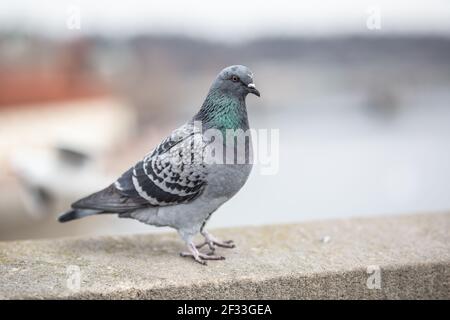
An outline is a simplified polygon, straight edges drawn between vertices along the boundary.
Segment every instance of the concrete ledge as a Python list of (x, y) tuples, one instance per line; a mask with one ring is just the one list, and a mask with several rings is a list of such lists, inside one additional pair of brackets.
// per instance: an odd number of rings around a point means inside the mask
[[(450, 299), (450, 214), (417, 215), (313, 222), (301, 224), (216, 230), (215, 234), (225, 239), (232, 238), (239, 245), (235, 250), (219, 249), (228, 259), (224, 261), (211, 261), (207, 267), (196, 264), (191, 260), (181, 258), (176, 254), (183, 249), (183, 245), (175, 233), (128, 236), (11, 242), (0, 243), (0, 298), (94, 298), (133, 299), (137, 298), (160, 299), (224, 298), (239, 299), (327, 299), (331, 298), (406, 299), (426, 298)], [(77, 286), (78, 267), (80, 271), (80, 287)]]

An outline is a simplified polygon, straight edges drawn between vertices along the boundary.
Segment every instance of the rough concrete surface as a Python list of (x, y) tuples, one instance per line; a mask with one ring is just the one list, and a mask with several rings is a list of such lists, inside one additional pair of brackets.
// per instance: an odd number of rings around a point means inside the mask
[[(190, 259), (178, 257), (178, 253), (185, 248), (175, 233), (90, 238), (78, 238), (36, 241), (0, 242), (0, 299), (22, 298), (55, 299), (61, 298), (152, 299), (220, 299), (224, 298), (239, 299), (350, 299), (354, 298), (383, 299), (450, 298), (450, 214), (417, 215), (321, 221), (290, 225), (238, 228), (216, 230), (215, 235), (224, 239), (233, 239), (238, 244), (236, 249), (218, 249), (218, 253), (226, 256), (226, 261), (210, 261), (208, 266), (203, 266)], [(78, 267), (81, 273), (79, 279), (76, 273)], [(80, 279), (79, 291), (76, 280)]]

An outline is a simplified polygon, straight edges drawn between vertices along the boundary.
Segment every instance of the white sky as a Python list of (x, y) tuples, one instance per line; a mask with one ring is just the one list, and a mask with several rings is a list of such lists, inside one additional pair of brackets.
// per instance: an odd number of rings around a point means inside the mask
[[(187, 34), (193, 36), (219, 40), (235, 41), (267, 35), (324, 35), (344, 33), (357, 33), (378, 32), (382, 34), (400, 33), (436, 33), (450, 35), (450, 0), (328, 0), (310, 0), (306, 1), (282, 0), (257, 1), (253, 0), (197, 0), (193, 1), (173, 0), (160, 1), (130, 0), (123, 1), (103, 0), (42, 0), (36, 1), (28, 0), (1, 0), (0, 5), (0, 29), (8, 29), (23, 28), (51, 35), (68, 36), (78, 32), (87, 33), (105, 32), (110, 35), (124, 35), (139, 32)], [(81, 31), (67, 30), (68, 7), (72, 5), (79, 6), (81, 14)], [(366, 26), (367, 9), (374, 6), (380, 9), (381, 17), (381, 30), (369, 31)]]

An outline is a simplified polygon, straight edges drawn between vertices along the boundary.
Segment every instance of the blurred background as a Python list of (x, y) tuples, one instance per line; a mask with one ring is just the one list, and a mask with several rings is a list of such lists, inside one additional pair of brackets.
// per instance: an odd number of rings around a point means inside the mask
[(92, 217), (67, 224), (58, 224), (55, 218), (75, 200), (107, 185), (149, 151), (173, 129), (184, 123), (199, 109), (212, 81), (221, 69), (231, 64), (245, 64), (253, 70), (256, 84), (263, 96), (259, 99), (251, 96), (247, 100), (251, 127), (280, 130), (279, 172), (274, 175), (262, 175), (256, 167), (243, 190), (212, 217), (210, 227), (296, 222), (314, 219), (440, 211), (450, 209), (450, 2), (446, 0), (409, 1), (322, 0), (300, 3), (293, 1), (133, 1), (45, 1), (3, 0), (0, 4), (0, 240), (28, 239), (80, 235), (155, 232), (161, 229), (110, 216)]

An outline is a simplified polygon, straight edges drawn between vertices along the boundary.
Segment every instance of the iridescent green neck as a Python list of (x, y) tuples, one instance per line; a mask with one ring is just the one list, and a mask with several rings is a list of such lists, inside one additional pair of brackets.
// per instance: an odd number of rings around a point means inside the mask
[(245, 97), (239, 97), (218, 91), (219, 90), (211, 90), (206, 98), (202, 107), (193, 120), (202, 121), (204, 129), (211, 128), (215, 128), (224, 132), (228, 129), (241, 129), (246, 130), (249, 128), (245, 101)]

